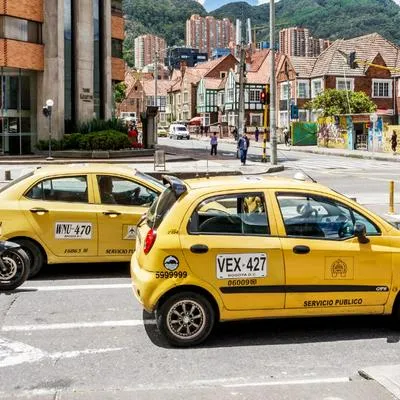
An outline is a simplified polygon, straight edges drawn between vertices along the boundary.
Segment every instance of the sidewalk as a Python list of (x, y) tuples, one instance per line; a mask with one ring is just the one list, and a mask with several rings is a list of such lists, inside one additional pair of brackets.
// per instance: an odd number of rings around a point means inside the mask
[[(314, 146), (287, 146), (283, 144), (278, 144), (277, 146), (278, 150), (287, 151), (292, 151), (310, 153), (325, 155), (341, 156), (346, 157), (362, 159), (372, 159), (381, 161), (400, 162), (400, 154), (394, 155), (390, 153), (376, 152), (371, 152), (360, 150), (337, 149)], [(260, 139), (257, 143), (252, 137), (250, 140), (250, 147), (262, 148), (263, 143), (260, 135)], [(218, 138), (219, 142), (224, 143), (236, 144), (236, 141), (232, 138)], [(192, 137), (203, 141), (209, 141), (210, 137), (205, 136)], [(267, 149), (270, 149), (270, 142), (267, 142)]]
[(400, 364), (395, 365), (376, 366), (365, 368), (359, 371), (360, 375), (367, 379), (373, 379), (384, 387), (390, 392), (398, 399), (400, 399)]

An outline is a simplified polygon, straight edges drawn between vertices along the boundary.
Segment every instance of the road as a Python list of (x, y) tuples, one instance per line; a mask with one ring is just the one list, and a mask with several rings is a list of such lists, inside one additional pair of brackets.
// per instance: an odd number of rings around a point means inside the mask
[[(368, 366), (400, 364), (400, 333), (392, 329), (387, 318), (372, 317), (272, 320), (219, 324), (205, 345), (184, 350), (171, 348), (161, 338), (155, 326), (153, 316), (144, 313), (132, 295), (127, 264), (92, 265), (49, 266), (34, 280), (26, 282), (19, 290), (9, 294), (0, 294), (0, 399), (28, 398), (43, 399), (230, 399), (237, 399), (378, 400), (394, 399), (392, 395), (375, 381), (364, 379), (358, 372)], [(282, 175), (293, 175), (295, 167), (300, 166), (317, 180), (345, 193), (356, 195), (360, 202), (385, 212), (387, 205), (387, 181), (393, 179), (398, 182), (397, 164), (304, 154), (292, 151), (278, 154), (286, 168)], [(176, 151), (192, 152), (206, 158), (199, 150), (208, 144), (199, 141), (173, 142), (166, 139), (163, 144), (179, 146)], [(220, 143), (220, 164), (237, 163), (234, 145)], [(261, 150), (250, 148), (250, 165), (257, 165)]]

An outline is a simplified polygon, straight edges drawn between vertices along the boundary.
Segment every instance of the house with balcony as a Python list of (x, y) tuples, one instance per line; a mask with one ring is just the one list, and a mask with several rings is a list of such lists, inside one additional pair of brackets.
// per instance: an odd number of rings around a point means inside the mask
[[(299, 120), (317, 121), (318, 115), (318, 110), (310, 112), (304, 108), (304, 104), (315, 97), (322, 91), (326, 89), (333, 89), (357, 91), (364, 91), (377, 106), (377, 119), (375, 127), (371, 127), (369, 114), (348, 118), (353, 113), (350, 106), (347, 116), (341, 116), (338, 126), (342, 126), (346, 137), (340, 137), (340, 129), (336, 129), (337, 139), (347, 148), (369, 149), (372, 137), (378, 136), (378, 143), (381, 139), (382, 132), (377, 129), (387, 124), (398, 123), (399, 107), (398, 94), (400, 63), (400, 48), (376, 33), (371, 34), (346, 40), (338, 40), (334, 42), (316, 58), (285, 57), (279, 65), (277, 72), (277, 126), (282, 127), (288, 126), (288, 107), (292, 104), (298, 105), (299, 111)], [(356, 51), (356, 59), (360, 61), (355, 69), (351, 69), (347, 62), (345, 55)]]

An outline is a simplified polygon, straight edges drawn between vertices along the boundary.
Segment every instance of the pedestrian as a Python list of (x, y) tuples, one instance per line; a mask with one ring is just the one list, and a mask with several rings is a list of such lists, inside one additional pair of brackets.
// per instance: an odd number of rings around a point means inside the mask
[(202, 125), (201, 124), (200, 129), (201, 136), (203, 136), (204, 130), (204, 126)]
[(395, 131), (392, 132), (391, 141), (391, 147), (394, 155), (395, 153), (396, 155), (397, 143), (397, 135)]
[(284, 141), (286, 146), (289, 146), (289, 131), (287, 127), (285, 127), (283, 131), (284, 137)]
[(238, 141), (238, 132), (236, 126), (235, 126), (232, 131), (232, 135), (234, 136), (235, 141)]
[(260, 132), (258, 128), (259, 127), (256, 127), (255, 132), (255, 141), (258, 142)]
[(215, 131), (214, 133), (211, 137), (210, 141), (211, 147), (211, 155), (213, 155), (213, 153), (216, 157), (217, 153), (217, 149), (218, 141), (217, 134)]
[(247, 153), (249, 145), (249, 139), (247, 136), (246, 132), (244, 132), (243, 136), (239, 139), (238, 144), (238, 149), (240, 153), (240, 157), (242, 165), (244, 166), (246, 163)]
[(135, 147), (137, 142), (138, 142), (138, 131), (136, 127), (137, 126), (131, 125), (128, 132), (128, 137), (132, 147)]

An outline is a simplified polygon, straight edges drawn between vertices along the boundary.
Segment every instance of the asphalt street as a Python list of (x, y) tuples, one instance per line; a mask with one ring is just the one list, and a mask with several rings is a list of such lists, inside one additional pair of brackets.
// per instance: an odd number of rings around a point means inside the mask
[[(127, 264), (78, 265), (48, 266), (36, 279), (26, 282), (20, 289), (8, 294), (0, 293), (0, 399), (30, 398), (45, 399), (233, 399), (377, 400), (394, 399), (393, 395), (376, 381), (366, 379), (359, 372), (374, 367), (400, 364), (400, 333), (394, 329), (386, 317), (368, 317), (267, 320), (219, 324), (204, 345), (195, 348), (177, 349), (167, 345), (157, 331), (153, 315), (144, 313), (132, 294)], [(281, 175), (292, 176), (299, 168), (320, 182), (348, 195), (356, 197), (359, 202), (384, 215), (388, 208), (388, 183), (392, 178), (396, 183), (396, 196), (399, 190), (399, 164), (372, 160), (356, 160), (339, 157), (314, 155), (285, 150), (279, 152), (279, 162), (286, 166)], [(220, 143), (218, 156), (213, 159), (204, 151), (209, 143), (198, 141), (172, 141), (164, 138), (160, 144), (202, 160), (201, 166), (233, 168), (255, 172), (261, 167), (261, 149), (250, 147), (248, 167), (239, 167), (234, 144)], [(11, 168), (14, 179), (27, 169), (23, 164), (0, 166), (0, 174)], [(198, 161), (174, 164), (171, 169), (198, 168)], [(153, 165), (149, 163), (136, 166), (145, 171), (153, 170)]]

